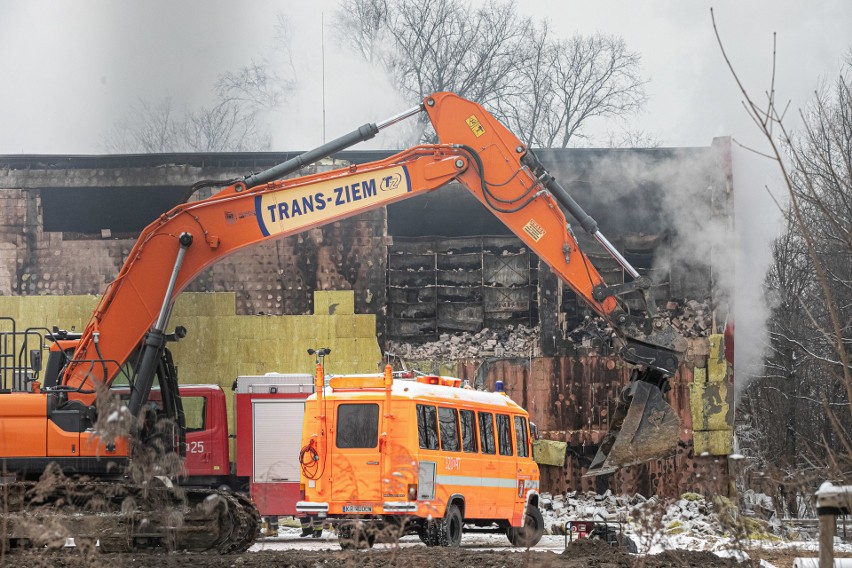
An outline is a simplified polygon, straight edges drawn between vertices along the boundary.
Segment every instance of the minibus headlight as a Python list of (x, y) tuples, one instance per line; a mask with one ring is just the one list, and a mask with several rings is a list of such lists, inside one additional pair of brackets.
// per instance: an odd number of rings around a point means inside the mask
[(408, 484), (407, 489), (407, 495), (409, 501), (415, 501), (417, 498), (418, 484)]

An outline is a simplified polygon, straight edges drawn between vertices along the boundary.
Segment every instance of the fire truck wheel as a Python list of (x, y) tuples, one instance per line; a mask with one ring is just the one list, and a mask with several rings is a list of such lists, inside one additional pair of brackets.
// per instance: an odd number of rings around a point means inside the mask
[(359, 523), (342, 524), (338, 528), (338, 539), (342, 549), (367, 549), (372, 547), (375, 541), (375, 534), (370, 529)]
[(444, 547), (456, 547), (460, 546), (462, 536), (463, 518), (460, 509), (455, 505), (450, 505), (447, 510), (443, 519), (441, 519), (438, 525), (439, 544)]
[(535, 546), (540, 540), (544, 532), (544, 520), (538, 508), (533, 506), (528, 506), (526, 513), (525, 521), (523, 527), (509, 527), (507, 530), (507, 536), (513, 546), (528, 548)]

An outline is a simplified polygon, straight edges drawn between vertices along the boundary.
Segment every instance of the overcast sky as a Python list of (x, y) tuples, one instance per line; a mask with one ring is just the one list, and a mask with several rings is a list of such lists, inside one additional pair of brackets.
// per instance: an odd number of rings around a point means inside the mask
[[(323, 142), (323, 110), (325, 106), (328, 139), (349, 131), (366, 122), (380, 120), (419, 102), (401, 100), (385, 76), (339, 49), (333, 29), (325, 27), (325, 102), (323, 106), (322, 19), (329, 23), (337, 3), (332, 0), (271, 1), (173, 0), (118, 1), (114, 0), (0, 0), (0, 154), (102, 154), (107, 133), (140, 99), (157, 100), (170, 96), (179, 109), (208, 103), (218, 74), (265, 58), (284, 75), (296, 80), (295, 90), (282, 109), (269, 117), (273, 150), (307, 149)], [(778, 32), (777, 91), (779, 100), (791, 102), (791, 116), (808, 101), (821, 78), (835, 78), (852, 42), (852, 0), (731, 0), (596, 0), (518, 0), (519, 11), (537, 18), (547, 17), (557, 35), (601, 33), (623, 36), (629, 48), (640, 53), (649, 96), (647, 109), (630, 124), (656, 137), (665, 146), (709, 146), (715, 136), (731, 136), (748, 145), (759, 145), (759, 138), (741, 106), (741, 98), (715, 44), (709, 9), (713, 5), (727, 51), (748, 88), (757, 96), (770, 86), (773, 32)], [(779, 230), (779, 216), (764, 187), (770, 185), (780, 194), (772, 169), (746, 152), (734, 150), (737, 239), (737, 328), (749, 342), (738, 342), (738, 367), (749, 349), (752, 361), (759, 360), (761, 324), (766, 308), (761, 284), (769, 255), (769, 243)], [(293, 59), (290, 63), (273, 49), (272, 28), (276, 13), (282, 13), (290, 23)], [(361, 148), (398, 145), (385, 133)]]
[[(191, 106), (207, 101), (218, 74), (272, 54), (272, 22), (279, 11), (291, 22), (297, 87), (286, 108), (273, 119), (273, 150), (302, 149), (322, 141), (321, 17), (328, 23), (337, 4), (332, 0), (276, 1), (68, 1), (0, 0), (0, 154), (33, 153), (101, 153), (106, 132), (141, 98), (155, 100), (169, 95), (179, 105)], [(547, 16), (558, 34), (604, 32), (623, 36), (629, 47), (641, 53), (650, 97), (646, 110), (632, 124), (653, 134), (666, 146), (708, 145), (715, 135), (746, 137), (750, 126), (714, 40), (708, 8), (713, 4), (728, 51), (750, 86), (759, 92), (767, 87), (771, 66), (772, 31), (778, 31), (778, 92), (796, 107), (803, 105), (821, 77), (836, 75), (844, 53), (849, 49), (852, 26), (852, 2), (841, 0), (812, 2), (785, 0), (741, 1), (648, 0), (638, 1), (519, 0), (519, 10), (538, 18)], [(401, 101), (386, 80), (337, 48), (333, 31), (326, 26), (326, 111), (328, 136), (334, 136), (366, 121), (376, 121), (410, 105), (414, 101)]]

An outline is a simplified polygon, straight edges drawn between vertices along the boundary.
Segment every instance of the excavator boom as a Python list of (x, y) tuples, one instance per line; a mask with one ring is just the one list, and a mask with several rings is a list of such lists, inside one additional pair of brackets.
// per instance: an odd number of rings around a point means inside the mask
[[(146, 402), (159, 351), (166, 340), (164, 327), (175, 296), (203, 269), (236, 251), (272, 239), (283, 237), (433, 190), (457, 180), (537, 254), (570, 287), (616, 330), (615, 346), (625, 360), (641, 368), (634, 378), (652, 386), (646, 400), (665, 411), (665, 419), (654, 423), (643, 419), (647, 404), (633, 404), (629, 394), (623, 394), (619, 412), (630, 432), (612, 426), (609, 437), (663, 441), (645, 454), (636, 446), (622, 461), (599, 455), (593, 473), (661, 456), (660, 446), (675, 447), (679, 425), (676, 415), (661, 397), (667, 378), (677, 369), (681, 338), (661, 319), (656, 319), (650, 283), (631, 266), (600, 232), (596, 223), (541, 165), (531, 150), (481, 106), (452, 93), (441, 92), (425, 98), (422, 104), (378, 124), (367, 124), (349, 134), (270, 169), (232, 182), (209, 199), (185, 203), (162, 215), (142, 232), (115, 281), (109, 286), (79, 342), (71, 364), (66, 367), (61, 384), (80, 391), (68, 396), (92, 403), (92, 384), (109, 384), (129, 358), (142, 345), (129, 409), (136, 414)], [(441, 143), (416, 146), (380, 161), (290, 179), (278, 180), (310, 163), (372, 137), (382, 129), (425, 110)], [(635, 280), (609, 287), (580, 247), (566, 218), (565, 210), (609, 252)], [(620, 308), (619, 294), (641, 292), (651, 315), (638, 321)]]
[[(241, 249), (300, 232), (439, 188), (455, 180), (464, 186), (617, 331), (616, 346), (624, 359), (638, 366), (632, 386), (625, 390), (609, 435), (591, 469), (599, 472), (665, 455), (676, 443), (680, 423), (660, 393), (679, 362), (677, 336), (655, 316), (650, 287), (599, 231), (597, 225), (545, 169), (525, 145), (479, 105), (451, 93), (436, 93), (426, 98), (422, 104), (378, 124), (368, 124), (340, 138), (268, 170), (214, 185), (224, 186), (212, 197), (182, 204), (165, 213), (142, 231), (115, 280), (109, 285), (82, 334), (54, 336), (53, 354), (74, 353), (63, 365), (48, 365), (43, 392), (26, 396), (47, 396), (50, 403), (38, 405), (80, 419), (67, 424), (89, 424), (97, 413), (93, 407), (100, 390), (124, 375), (130, 386), (128, 409), (134, 417), (144, 417), (156, 376), (162, 389), (176, 393), (177, 380), (165, 343), (183, 336), (180, 327), (171, 334), (165, 332), (175, 297), (206, 267)], [(279, 179), (317, 160), (374, 136), (383, 128), (421, 112), (426, 112), (441, 143), (415, 146), (383, 160), (290, 179)], [(564, 212), (569, 213), (636, 279), (609, 287), (577, 243)], [(622, 310), (619, 295), (638, 291), (645, 299), (650, 317), (637, 321)], [(246, 513), (251, 529), (208, 545), (224, 551), (237, 539), (243, 548), (256, 528), (256, 515)], [(180, 400), (175, 393), (161, 411), (174, 419), (179, 433), (183, 427)], [(237, 534), (235, 520), (218, 517), (222, 534)], [(123, 444), (108, 449), (116, 455), (128, 452)], [(14, 457), (20, 447), (0, 447)], [(8, 406), (18, 402), (8, 395), (3, 402)], [(80, 425), (76, 435), (90, 435)], [(0, 406), (0, 415), (15, 415)], [(74, 461), (76, 454), (62, 458)]]

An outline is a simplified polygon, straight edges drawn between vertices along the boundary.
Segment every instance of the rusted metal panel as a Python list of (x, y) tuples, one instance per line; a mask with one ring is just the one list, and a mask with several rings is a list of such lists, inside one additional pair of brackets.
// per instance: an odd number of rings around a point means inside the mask
[(670, 382), (672, 389), (664, 396), (682, 419), (681, 443), (674, 456), (638, 466), (627, 467), (614, 474), (597, 478), (582, 478), (609, 426), (609, 418), (621, 389), (629, 382), (630, 371), (617, 358), (589, 353), (562, 357), (545, 357), (465, 361), (459, 362), (458, 376), (491, 390), (497, 380), (503, 381), (507, 394), (529, 411), (531, 421), (535, 423), (544, 438), (567, 442), (569, 446), (566, 468), (542, 467), (542, 490), (554, 492), (581, 490), (635, 492), (675, 497), (688, 490), (706, 493), (712, 490), (727, 494), (729, 482), (726, 458), (696, 457), (693, 452), (689, 386), (693, 379), (693, 367), (688, 364), (682, 365)]

